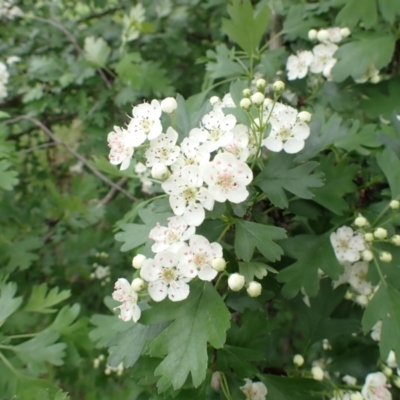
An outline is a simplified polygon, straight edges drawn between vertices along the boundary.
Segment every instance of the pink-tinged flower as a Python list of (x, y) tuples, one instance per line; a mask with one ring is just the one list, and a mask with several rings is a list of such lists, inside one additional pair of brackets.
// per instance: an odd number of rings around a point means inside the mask
[(335, 232), (330, 235), (330, 240), (334, 250), (336, 256), (339, 262), (342, 264), (349, 262), (353, 263), (359, 261), (361, 257), (360, 252), (366, 249), (364, 239), (361, 235), (356, 232), (355, 233), (351, 227), (343, 226)]
[(266, 386), (261, 382), (252, 382), (250, 379), (246, 378), (245, 381), (245, 385), (240, 387), (241, 391), (245, 394), (246, 398), (246, 400), (265, 400), (268, 392)]
[(349, 282), (356, 292), (367, 296), (373, 292), (373, 287), (371, 283), (366, 280), (366, 278), (368, 271), (368, 262), (360, 261), (355, 263), (352, 267), (349, 279)]
[(251, 143), (249, 143), (250, 139), (250, 129), (246, 126), (242, 124), (238, 124), (231, 130), (234, 134), (233, 141), (232, 139), (231, 143), (224, 147), (224, 150), (232, 154), (239, 160), (245, 162), (248, 158), (250, 154), (254, 154), (256, 150), (256, 146)]
[(210, 244), (210, 242), (204, 237), (200, 235), (193, 235), (189, 241), (189, 245), (182, 248), (179, 253), (180, 257), (179, 266), (187, 268), (195, 268), (198, 272), (198, 276), (201, 280), (210, 281), (217, 277), (218, 271), (213, 268), (212, 265), (213, 260), (217, 258), (221, 258), (223, 254), (221, 245), (215, 242)]
[(116, 165), (121, 164), (120, 169), (123, 170), (127, 169), (129, 167), (134, 151), (133, 147), (127, 145), (129, 133), (124, 129), (114, 125), (114, 130), (108, 134), (107, 141), (110, 148), (109, 160), (111, 164)]
[(180, 148), (176, 144), (178, 137), (178, 133), (171, 127), (169, 127), (166, 133), (159, 136), (155, 139), (150, 142), (150, 148), (148, 148), (145, 154), (145, 158), (147, 159), (146, 164), (147, 167), (151, 167), (158, 163), (161, 163), (167, 166), (169, 166), (174, 163), (177, 159), (180, 152)]
[(247, 199), (249, 193), (247, 190), (246, 185), (250, 184), (253, 178), (253, 174), (249, 166), (245, 163), (237, 160), (234, 155), (227, 153), (220, 153), (215, 156), (214, 160), (204, 167), (203, 172), (204, 181), (208, 184), (209, 191), (216, 201), (221, 202), (228, 200), (234, 203), (240, 203)]
[(123, 303), (119, 306), (114, 308), (114, 310), (120, 309), (120, 313), (119, 318), (124, 321), (128, 321), (132, 320), (137, 323), (141, 315), (141, 310), (137, 304), (138, 296), (131, 286), (127, 280), (123, 278), (119, 278), (115, 284), (115, 290), (112, 294), (112, 298), (117, 301)]
[(171, 166), (172, 171), (175, 172), (182, 169), (187, 166), (193, 165), (194, 166), (200, 166), (204, 165), (208, 163), (210, 159), (210, 151), (205, 148), (198, 140), (192, 137), (186, 137), (182, 142), (180, 146), (181, 150), (181, 153), (176, 160)]
[(387, 388), (391, 386), (387, 384), (387, 379), (385, 375), (381, 372), (376, 372), (367, 375), (366, 380), (363, 387), (361, 392), (365, 400), (392, 400), (392, 396)]
[(176, 254), (165, 251), (157, 254), (154, 259), (147, 259), (141, 269), (140, 272), (141, 277), (149, 283), (148, 288), (149, 295), (153, 300), (158, 302), (164, 300), (167, 296), (172, 301), (180, 301), (186, 299), (189, 294), (189, 287), (188, 282), (197, 275), (197, 271), (192, 267), (178, 266), (178, 257)]

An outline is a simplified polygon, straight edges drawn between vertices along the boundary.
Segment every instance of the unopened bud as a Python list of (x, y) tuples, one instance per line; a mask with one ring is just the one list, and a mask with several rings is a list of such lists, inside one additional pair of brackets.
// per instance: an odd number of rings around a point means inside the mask
[(240, 291), (243, 287), (245, 283), (245, 279), (244, 276), (237, 273), (233, 273), (235, 274), (231, 274), (228, 279), (228, 284), (229, 288), (233, 291)]
[(382, 363), (381, 369), (385, 376), (390, 377), (394, 374), (393, 373), (392, 369), (387, 366), (383, 364)]
[(97, 369), (99, 366), (100, 360), (97, 358), (96, 357), (93, 361), (93, 365), (94, 369)]
[(252, 103), (250, 99), (248, 98), (244, 98), (242, 99), (241, 99), (240, 103), (240, 107), (244, 109), (245, 110), (249, 110), (251, 107)]
[(103, 354), (100, 354), (98, 358), (100, 361), (104, 361), (105, 357)]
[(132, 262), (132, 266), (137, 269), (140, 269), (143, 265), (145, 261), (148, 258), (142, 254), (138, 254), (133, 258)]
[(341, 34), (342, 38), (344, 38), (348, 37), (351, 33), (350, 29), (346, 27), (340, 29), (340, 36)]
[(390, 240), (391, 240), (392, 243), (397, 246), (400, 246), (400, 235), (396, 235), (392, 236)]
[(376, 75), (372, 76), (370, 80), (372, 82), (370, 83), (376, 84), (380, 82), (382, 78), (381, 77), (380, 75)]
[(210, 101), (211, 105), (213, 105), (217, 104), (221, 102), (220, 98), (217, 96), (212, 96), (209, 101)]
[(283, 92), (282, 91), (285, 89), (285, 85), (284, 82), (280, 81), (276, 81), (273, 85), (273, 89), (275, 93), (279, 94)]
[(387, 230), (383, 228), (377, 228), (374, 232), (374, 236), (378, 239), (385, 239), (387, 236)]
[(263, 105), (266, 110), (270, 105), (274, 104), (273, 103), (273, 100), (268, 98), (267, 97), (264, 101)]
[(312, 29), (310, 30), (309, 30), (308, 34), (308, 38), (311, 40), (315, 40), (317, 37), (317, 32), (318, 34), (317, 30), (313, 29)]
[(174, 112), (177, 108), (177, 101), (172, 97), (168, 97), (161, 101), (161, 108), (163, 112), (170, 114)]
[(168, 169), (167, 166), (161, 163), (157, 163), (152, 167), (151, 174), (154, 179), (161, 180), (166, 180), (169, 176), (170, 174)]
[(350, 400), (364, 400), (364, 399), (363, 395), (359, 392), (352, 392), (350, 396)]
[(312, 367), (311, 371), (313, 379), (320, 381), (322, 381), (324, 378), (324, 373), (322, 369), (320, 367), (316, 366), (314, 367)]
[(368, 262), (372, 260), (373, 258), (373, 253), (369, 250), (364, 250), (361, 255), (363, 260)]
[(212, 264), (212, 268), (216, 270), (221, 272), (221, 271), (225, 270), (226, 265), (226, 261), (222, 257), (218, 257), (213, 260), (211, 266)]
[(392, 254), (388, 252), (384, 251), (385, 252), (380, 253), (379, 259), (383, 262), (391, 262), (392, 260)]
[(363, 307), (365, 307), (368, 303), (369, 301), (366, 295), (358, 295), (355, 300), (357, 304), (358, 304)]
[(392, 200), (389, 204), (390, 208), (394, 209), (398, 209), (400, 206), (400, 202), (397, 200)]
[(368, 242), (372, 242), (374, 239), (374, 235), (371, 233), (367, 233), (364, 235), (364, 239)]
[(328, 340), (329, 339), (323, 339), (322, 345), (324, 350), (331, 350), (331, 346)]
[(250, 98), (251, 94), (252, 94), (250, 89), (249, 88), (245, 88), (242, 92), (243, 97), (248, 98)]
[(256, 81), (256, 86), (258, 90), (263, 91), (265, 90), (266, 84), (266, 80), (261, 78)]
[(400, 377), (398, 376), (393, 376), (392, 380), (394, 385), (398, 388), (400, 388)]
[(262, 291), (262, 286), (259, 282), (253, 281), (249, 283), (247, 290), (248, 295), (251, 297), (259, 297)]
[(304, 359), (302, 355), (298, 354), (296, 354), (293, 359), (293, 364), (298, 367), (301, 367), (304, 363)]
[(298, 120), (302, 122), (309, 122), (311, 119), (312, 114), (307, 111), (301, 111), (297, 116)]
[(145, 286), (145, 283), (143, 279), (139, 278), (136, 278), (132, 281), (131, 285), (132, 289), (136, 292), (138, 292), (142, 290)]
[(396, 358), (395, 354), (393, 350), (390, 350), (386, 361), (387, 365), (391, 368), (396, 368), (397, 366)]
[(317, 40), (321, 42), (325, 42), (329, 37), (329, 33), (328, 30), (324, 29), (322, 29), (318, 31), (317, 36)]
[(263, 104), (265, 97), (261, 92), (257, 92), (253, 94), (250, 99), (251, 99), (252, 103), (253, 103), (257, 106), (261, 106), (259, 105)]
[(357, 218), (355, 218), (354, 224), (358, 227), (363, 227), (368, 224), (368, 223), (367, 219), (360, 214), (359, 213)]
[(353, 298), (353, 294), (352, 292), (348, 290), (345, 294), (344, 298), (347, 300), (352, 300)]

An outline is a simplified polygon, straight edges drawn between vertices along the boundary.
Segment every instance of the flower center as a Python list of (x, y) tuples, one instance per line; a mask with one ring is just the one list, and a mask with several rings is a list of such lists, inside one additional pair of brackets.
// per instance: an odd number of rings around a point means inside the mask
[(279, 132), (279, 137), (280, 137), (282, 141), (287, 141), (291, 136), (291, 129), (288, 127), (283, 127)]
[(153, 124), (153, 122), (147, 117), (143, 117), (141, 121), (141, 126), (142, 128), (145, 132), (147, 135), (150, 130)]
[(338, 247), (343, 250), (348, 250), (349, 246), (349, 242), (345, 240), (340, 240), (338, 244)]
[(190, 203), (191, 202), (196, 201), (197, 197), (197, 189), (193, 188), (186, 188), (183, 193), (183, 196), (186, 201), (186, 202)]
[(218, 175), (216, 183), (219, 186), (226, 192), (232, 190), (235, 186), (236, 185), (233, 178), (230, 174), (226, 173), (221, 173), (223, 174)]
[(222, 133), (219, 127), (216, 127), (210, 131), (210, 139), (214, 141), (215, 141), (219, 140), (222, 134)]
[(196, 266), (199, 270), (200, 269), (204, 266), (208, 264), (207, 259), (207, 258), (206, 254), (202, 253), (198, 253), (194, 255), (193, 262)]
[(173, 230), (169, 230), (166, 236), (166, 242), (169, 244), (171, 244), (179, 241), (180, 237), (179, 233)]
[(163, 280), (167, 283), (169, 283), (175, 280), (176, 276), (176, 273), (174, 269), (170, 268), (165, 268), (162, 272), (162, 276)]

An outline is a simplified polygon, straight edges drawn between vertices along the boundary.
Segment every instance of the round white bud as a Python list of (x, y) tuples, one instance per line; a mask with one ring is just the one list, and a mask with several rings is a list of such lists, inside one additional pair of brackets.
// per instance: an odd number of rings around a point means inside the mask
[(273, 88), (274, 92), (280, 93), (285, 89), (285, 85), (284, 82), (280, 81), (276, 81), (275, 83), (274, 81)]
[(263, 104), (265, 97), (261, 92), (257, 92), (253, 94), (250, 99), (251, 99), (252, 103), (253, 103), (257, 106), (261, 106), (259, 105)]
[(138, 254), (133, 258), (132, 262), (132, 266), (137, 269), (140, 269), (143, 265), (145, 261), (148, 258), (142, 254)]
[(221, 257), (216, 257), (212, 262), (212, 268), (220, 272), (225, 270), (226, 265), (226, 261)]
[(309, 30), (308, 34), (308, 38), (311, 40), (315, 40), (317, 37), (317, 32), (318, 34), (317, 30), (313, 29), (312, 29), (310, 30)]
[(151, 174), (154, 179), (161, 180), (166, 180), (169, 176), (170, 174), (168, 169), (167, 166), (161, 163), (156, 163), (152, 168), (151, 170)]
[(350, 400), (363, 400), (364, 398), (360, 392), (352, 392), (350, 396)]
[(393, 350), (390, 350), (390, 351), (387, 358), (386, 362), (390, 368), (396, 368), (397, 365), (395, 353)]
[(322, 29), (318, 31), (317, 36), (317, 40), (321, 42), (323, 42), (327, 41), (330, 35), (329, 34), (328, 30), (324, 29)]
[(380, 239), (385, 239), (387, 236), (387, 230), (379, 227), (380, 228), (375, 229), (374, 234), (375, 238)]
[(100, 354), (98, 358), (100, 361), (104, 361), (105, 357), (103, 354)]
[(318, 366), (314, 366), (316, 367), (312, 367), (311, 371), (313, 379), (320, 381), (322, 381), (324, 378), (324, 374), (323, 370)]
[(312, 114), (307, 111), (301, 111), (297, 116), (298, 120), (302, 122), (309, 122), (311, 120)]
[(143, 279), (140, 278), (136, 278), (132, 281), (131, 285), (132, 289), (137, 292), (141, 291), (145, 286), (145, 283)]
[(265, 98), (265, 99), (263, 103), (264, 108), (267, 109), (272, 103), (273, 105), (273, 100), (269, 98)]
[(250, 282), (247, 288), (247, 292), (250, 297), (259, 297), (262, 291), (262, 286), (259, 282), (253, 281), (251, 282)]
[(220, 98), (217, 96), (212, 96), (209, 101), (211, 101), (209, 102), (213, 105), (217, 104), (221, 102)]
[(372, 76), (370, 80), (372, 82), (370, 83), (376, 84), (380, 82), (382, 78), (380, 75), (375, 75), (373, 76)]
[(296, 354), (293, 359), (293, 364), (298, 367), (301, 367), (304, 363), (304, 359), (302, 355), (298, 354)]
[(348, 37), (351, 33), (350, 29), (346, 27), (340, 29), (340, 36), (341, 34), (342, 38), (344, 38)]
[(324, 350), (330, 350), (332, 349), (328, 339), (323, 339), (322, 345)]
[(369, 301), (366, 295), (358, 295), (355, 300), (357, 304), (358, 304), (363, 307), (365, 307), (368, 303)]
[(228, 284), (229, 288), (233, 291), (240, 291), (243, 287), (245, 283), (245, 279), (244, 276), (237, 273), (234, 273), (230, 275), (228, 279)]
[(168, 97), (161, 101), (161, 108), (163, 112), (170, 114), (174, 112), (177, 108), (177, 101), (172, 97)]
[(400, 377), (395, 375), (396, 376), (393, 376), (392, 380), (394, 384), (397, 388), (400, 388)]
[(388, 252), (384, 251), (381, 253), (380, 254), (379, 259), (383, 262), (391, 262), (392, 260), (392, 254)]
[(368, 223), (367, 219), (360, 214), (357, 215), (359, 216), (355, 218), (354, 224), (358, 227), (363, 227), (367, 225)]
[(243, 97), (249, 98), (251, 95), (252, 94), (250, 89), (249, 88), (245, 88), (242, 92)]
[(400, 235), (396, 235), (392, 236), (390, 240), (391, 240), (392, 243), (397, 246), (400, 246)]
[(374, 239), (374, 235), (371, 233), (367, 233), (364, 235), (364, 239), (368, 242), (372, 242)]
[(353, 298), (353, 294), (352, 292), (348, 290), (345, 294), (344, 298), (347, 300), (352, 300)]
[(400, 202), (397, 200), (392, 200), (389, 204), (390, 208), (393, 209), (398, 209), (400, 206)]
[(373, 258), (373, 253), (369, 250), (364, 250), (361, 254), (363, 260), (368, 262), (372, 260)]
[(266, 80), (261, 78), (256, 81), (256, 85), (257, 89), (263, 91), (265, 89), (266, 85)]
[(249, 110), (251, 107), (252, 103), (250, 99), (248, 98), (244, 98), (242, 99), (241, 99), (240, 103), (240, 107), (244, 109), (245, 110)]
[(381, 368), (382, 372), (388, 377), (390, 377), (394, 374), (393, 373), (392, 369), (387, 366), (383, 364), (382, 363)]

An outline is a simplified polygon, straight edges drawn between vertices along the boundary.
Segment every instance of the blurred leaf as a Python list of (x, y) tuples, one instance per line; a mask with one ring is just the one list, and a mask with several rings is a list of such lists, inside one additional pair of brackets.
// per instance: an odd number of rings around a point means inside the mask
[(384, 173), (388, 181), (391, 191), (391, 195), (393, 199), (400, 199), (400, 160), (393, 151), (389, 148), (385, 148), (383, 151), (377, 154), (376, 159), (380, 168)]
[(9, 282), (0, 286), (0, 327), (6, 319), (18, 309), (22, 302), (22, 297), (15, 297), (17, 289), (17, 285), (13, 282)]
[(366, 28), (369, 28), (373, 26), (377, 23), (377, 11), (376, 0), (348, 0), (345, 6), (338, 14), (336, 18), (336, 22), (341, 25), (346, 26), (353, 28), (357, 25), (359, 21), (363, 22)]
[(244, 75), (245, 71), (242, 66), (235, 61), (235, 51), (232, 47), (231, 51), (227, 48), (225, 44), (220, 44), (216, 46), (215, 51), (209, 49), (206, 53), (208, 58), (216, 61), (209, 61), (206, 66), (206, 70), (210, 72), (210, 76), (214, 79), (218, 79), (224, 77), (236, 77)]
[(56, 287), (48, 291), (47, 283), (44, 283), (39, 286), (34, 286), (30, 297), (27, 303), (24, 308), (24, 311), (32, 312), (45, 313), (51, 313), (56, 312), (56, 309), (51, 307), (61, 302), (70, 297), (71, 294), (70, 290), (66, 290), (59, 292), (59, 288)]
[(85, 38), (84, 47), (85, 57), (88, 62), (98, 67), (105, 67), (111, 52), (110, 48), (103, 38), (97, 38), (90, 36)]
[(7, 256), (10, 257), (10, 260), (6, 267), (9, 271), (13, 271), (19, 267), (20, 270), (24, 270), (30, 267), (33, 261), (37, 260), (40, 257), (36, 254), (31, 252), (31, 250), (35, 250), (40, 248), (43, 246), (43, 242), (40, 238), (36, 237), (31, 237), (18, 242), (12, 243), (8, 246)]
[(18, 185), (19, 179), (17, 179), (18, 173), (15, 171), (9, 171), (8, 169), (11, 165), (12, 164), (5, 160), (1, 160), (0, 163), (0, 189), (8, 190), (12, 190), (14, 186)]

